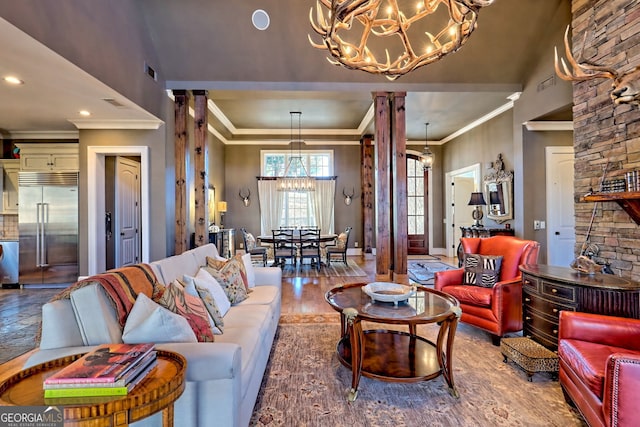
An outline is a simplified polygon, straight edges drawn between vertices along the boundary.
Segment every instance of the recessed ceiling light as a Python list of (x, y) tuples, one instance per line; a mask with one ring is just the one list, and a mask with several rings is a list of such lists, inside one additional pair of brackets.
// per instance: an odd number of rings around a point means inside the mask
[(20, 85), (24, 84), (24, 81), (14, 76), (6, 76), (5, 78), (4, 76), (4, 81), (10, 84), (15, 85)]
[(79, 113), (81, 116), (89, 116), (92, 114), (89, 111), (85, 110), (80, 110)]
[(258, 9), (253, 12), (252, 17), (252, 22), (255, 28), (259, 30), (265, 30), (269, 27), (270, 23), (270, 18), (267, 12), (261, 9)]

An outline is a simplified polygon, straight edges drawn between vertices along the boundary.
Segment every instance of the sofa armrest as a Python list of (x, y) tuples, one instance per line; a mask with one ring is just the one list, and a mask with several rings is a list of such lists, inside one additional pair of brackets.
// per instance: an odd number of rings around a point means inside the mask
[(281, 287), (282, 275), (282, 270), (278, 267), (263, 267), (258, 266), (254, 267), (255, 275), (255, 280), (256, 286), (265, 285)]
[(522, 329), (522, 286), (521, 277), (519, 276), (513, 279), (499, 282), (494, 285), (492, 297), (492, 310), (495, 317), (505, 330), (518, 330)]
[(202, 342), (196, 343), (165, 343), (156, 345), (157, 349), (176, 352), (184, 356), (187, 360), (187, 365), (186, 380), (195, 382), (222, 379), (240, 378), (241, 368), (241, 348), (238, 344), (228, 343)]
[(638, 351), (640, 351), (640, 340), (631, 338), (640, 336), (640, 319), (636, 319), (577, 312), (561, 311), (559, 325), (559, 340), (566, 339), (573, 339), (628, 349)]
[(640, 411), (637, 410), (637, 392), (640, 388), (640, 354), (618, 353), (614, 353), (608, 357), (605, 375), (603, 398), (603, 414), (606, 425), (616, 425), (623, 426), (640, 425)]
[(464, 269), (460, 268), (455, 269), (440, 271), (436, 272), (434, 276), (434, 288), (439, 291), (442, 291), (446, 286), (460, 285), (462, 284), (463, 278)]

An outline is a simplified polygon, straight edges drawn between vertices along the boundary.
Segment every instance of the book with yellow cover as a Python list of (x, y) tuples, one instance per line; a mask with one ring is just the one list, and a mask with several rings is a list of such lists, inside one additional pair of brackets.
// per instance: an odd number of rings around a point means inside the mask
[(140, 364), (144, 357), (154, 350), (154, 344), (129, 344), (119, 343), (117, 344), (105, 344), (88, 353), (51, 376), (44, 380), (44, 384), (79, 383), (113, 383), (119, 380), (128, 372)]

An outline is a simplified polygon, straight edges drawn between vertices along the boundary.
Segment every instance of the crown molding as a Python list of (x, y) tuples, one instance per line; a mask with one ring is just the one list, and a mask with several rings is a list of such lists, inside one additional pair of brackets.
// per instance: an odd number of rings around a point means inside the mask
[(11, 139), (20, 140), (77, 140), (79, 137), (79, 131), (11, 131), (10, 134)]
[(164, 122), (161, 120), (143, 120), (139, 119), (133, 120), (104, 120), (82, 119), (70, 119), (69, 121), (79, 129), (116, 129), (139, 130), (157, 130)]
[(573, 121), (527, 121), (522, 124), (530, 131), (573, 131)]

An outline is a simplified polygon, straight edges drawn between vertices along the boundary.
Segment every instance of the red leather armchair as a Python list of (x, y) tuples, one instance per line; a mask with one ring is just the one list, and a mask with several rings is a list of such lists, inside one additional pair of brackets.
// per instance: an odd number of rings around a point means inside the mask
[(640, 414), (637, 395), (640, 390), (640, 320), (618, 317), (567, 311), (561, 311), (559, 321), (559, 380), (568, 402), (572, 401), (590, 426), (640, 426)]
[(498, 283), (491, 288), (463, 284), (464, 268), (436, 272), (434, 286), (436, 290), (440, 290), (453, 296), (459, 301), (462, 311), (461, 321), (478, 327), (492, 334), (492, 340), (495, 345), (499, 344), (500, 337), (510, 332), (516, 332), (522, 330), (522, 292), (521, 273), (518, 267), (523, 264), (536, 264), (539, 251), (539, 242), (521, 239), (511, 236), (495, 236), (487, 238), (461, 238), (462, 249), (465, 254), (499, 255), (503, 256)]

